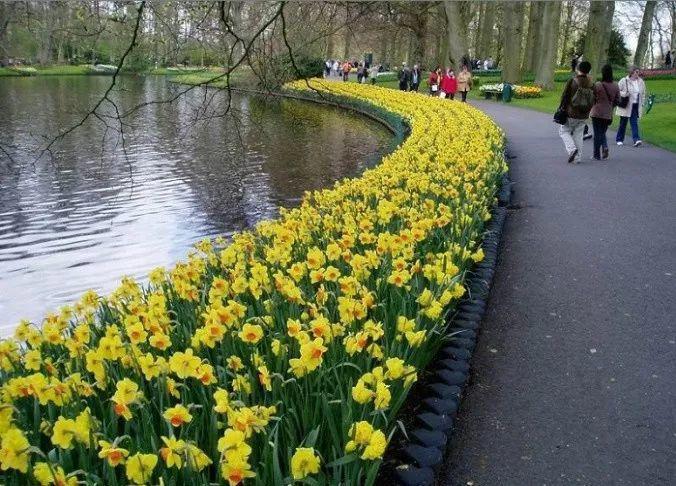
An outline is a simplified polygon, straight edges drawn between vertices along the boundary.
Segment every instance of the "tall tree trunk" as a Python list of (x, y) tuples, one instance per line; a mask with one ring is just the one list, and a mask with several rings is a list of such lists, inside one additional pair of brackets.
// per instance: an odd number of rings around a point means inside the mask
[(491, 55), (491, 48), (494, 35), (495, 12), (496, 6), (494, 1), (488, 1), (485, 6), (485, 10), (482, 21), (481, 32), (481, 37), (479, 43), (479, 48), (477, 52), (477, 58), (484, 59)]
[(602, 54), (607, 48), (602, 44), (605, 33), (605, 24), (610, 23), (605, 17), (606, 9), (606, 1), (596, 0), (591, 2), (591, 5), (587, 24), (585, 42), (583, 51), (584, 59), (591, 63), (592, 67), (592, 72), (596, 73), (600, 72), (600, 65)]
[(644, 11), (636, 48), (633, 64), (639, 67), (643, 64), (648, 45), (649, 35), (652, 29), (653, 16), (657, 1), (653, 0), (647, 0)]
[(479, 59), (480, 53), (480, 45), (482, 34), (482, 25), (485, 13), (486, 7), (486, 2), (482, 2), (479, 4), (477, 22), (473, 42), (474, 57)]
[[(566, 5), (565, 21), (563, 28), (563, 36), (561, 50), (561, 56), (560, 60), (559, 65), (563, 66), (567, 64), (570, 53), (568, 43), (569, 45), (571, 31), (572, 27), (572, 19), (575, 5), (574, 2), (569, 0)], [(614, 6), (614, 2), (607, 2), (613, 4)]]
[(426, 10), (422, 10), (416, 14), (414, 19), (415, 27), (413, 30), (411, 55), (411, 63), (424, 63), (426, 52), (426, 43), (428, 19)]
[(529, 15), (528, 30), (522, 68), (523, 72), (534, 72), (536, 68), (536, 61), (538, 52), (540, 52), (541, 45), (539, 41), (542, 24), (542, 14), (544, 5), (538, 1), (531, 1)]
[(552, 89), (554, 86), (554, 67), (557, 55), (558, 33), (560, 21), (561, 7), (561, 3), (555, 1), (543, 3), (542, 22), (539, 46), (535, 82), (539, 85), (546, 89)]
[(676, 1), (670, 1), (671, 18), (672, 22), (671, 35), (671, 40), (670, 44), (671, 48), (672, 58), (676, 55)]
[(615, 2), (607, 2), (605, 15), (606, 21), (604, 25), (603, 34), (601, 44), (602, 48), (601, 52), (601, 56), (599, 64), (599, 70), (596, 74), (600, 75), (600, 68), (607, 63), (608, 63), (609, 55), (610, 42), (612, 29), (612, 20), (614, 15), (615, 9)]
[(383, 29), (379, 34), (380, 40), (380, 46), (378, 62), (382, 64), (387, 60), (388, 56), (389, 35), (387, 31)]
[(350, 29), (348, 24), (348, 26), (345, 26), (344, 41), (344, 49), (343, 58), (347, 60), (350, 56), (351, 52), (351, 45), (352, 33)]
[(523, 2), (506, 1), (502, 3), (503, 25), (503, 33), (502, 44), (504, 47), (504, 59), (502, 71), (502, 80), (509, 83), (514, 84), (521, 81), (520, 59), (522, 38), (523, 34)]
[(326, 53), (326, 58), (329, 59), (333, 59), (335, 44), (334, 37), (332, 33), (331, 33), (327, 36)]
[(446, 16), (449, 56), (451, 64), (458, 69), (462, 65), (463, 59), (467, 54), (466, 36), (464, 34), (465, 29), (463, 23), (459, 3), (451, 0), (445, 0), (444, 7)]

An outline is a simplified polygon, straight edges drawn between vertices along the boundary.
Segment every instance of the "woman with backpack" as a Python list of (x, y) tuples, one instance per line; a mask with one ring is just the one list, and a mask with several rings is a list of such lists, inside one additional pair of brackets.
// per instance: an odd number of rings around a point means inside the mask
[(606, 136), (606, 132), (612, 121), (613, 110), (619, 100), (619, 87), (613, 80), (613, 73), (612, 68), (608, 63), (602, 67), (602, 76), (600, 81), (594, 84), (595, 103), (591, 110), (590, 114), (592, 122), (594, 138), (593, 145), (593, 159), (597, 160), (606, 159), (610, 156)]
[(620, 99), (616, 111), (620, 119), (616, 137), (616, 141), (618, 146), (624, 145), (624, 140), (628, 120), (631, 127), (634, 148), (643, 144), (640, 139), (638, 121), (642, 117), (645, 103), (647, 98), (645, 82), (639, 75), (639, 69), (635, 67), (629, 67), (628, 74), (618, 82)]
[(565, 117), (565, 122), (560, 118), (559, 134), (563, 141), (568, 155), (568, 163), (580, 164), (584, 132), (584, 128), (595, 100), (592, 80), (588, 75), (591, 70), (591, 64), (587, 61), (582, 61), (577, 65), (576, 76), (572, 78), (566, 83), (561, 99), (559, 110)]

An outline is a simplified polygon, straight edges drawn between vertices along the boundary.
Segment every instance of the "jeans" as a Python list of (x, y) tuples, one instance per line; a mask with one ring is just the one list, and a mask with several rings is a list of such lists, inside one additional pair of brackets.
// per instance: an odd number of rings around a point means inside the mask
[(634, 142), (640, 140), (639, 130), (638, 126), (639, 112), (638, 103), (634, 103), (632, 106), (631, 113), (630, 117), (620, 117), (620, 120), (617, 132), (616, 139), (617, 142), (622, 142), (624, 141), (627, 123), (628, 119), (630, 124), (632, 133), (632, 138)]
[(563, 141), (568, 155), (572, 155), (575, 150), (577, 150), (575, 161), (579, 162), (581, 160), (581, 156), (583, 143), (583, 133), (586, 123), (586, 119), (580, 119), (568, 118), (567, 123), (559, 126), (559, 134)]
[(611, 122), (611, 120), (600, 118), (592, 117), (593, 135), (594, 136), (593, 143), (593, 156), (597, 159), (601, 158), (601, 154), (600, 150), (603, 146), (603, 148), (608, 149), (606, 134), (606, 132)]
[(466, 102), (467, 92), (468, 91), (461, 91), (461, 96), (462, 102)]

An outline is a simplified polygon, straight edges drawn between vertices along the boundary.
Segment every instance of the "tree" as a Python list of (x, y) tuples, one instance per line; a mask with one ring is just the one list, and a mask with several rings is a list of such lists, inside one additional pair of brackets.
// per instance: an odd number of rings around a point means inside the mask
[(561, 10), (561, 2), (553, 1), (555, 2), (547, 2), (543, 4), (542, 20), (538, 53), (536, 72), (535, 83), (546, 89), (552, 89), (554, 85), (554, 68), (557, 56), (558, 38), (558, 34)]
[(489, 56), (494, 35), (493, 34), (494, 30), (496, 3), (491, 1), (485, 3), (485, 9), (480, 29), (481, 35), (478, 45), (478, 50), (476, 54), (478, 58), (483, 59)]
[(522, 2), (506, 1), (502, 3), (503, 35), (502, 43), (504, 47), (504, 60), (502, 72), (502, 80), (514, 84), (521, 80), (520, 58), (521, 52), (521, 46), (523, 31), (523, 19), (524, 15)]
[(460, 2), (447, 0), (443, 3), (446, 16), (449, 56), (451, 63), (457, 68), (461, 66), (467, 55), (467, 48), (465, 30), (465, 25), (463, 21)]
[(645, 56), (648, 46), (648, 42), (652, 28), (653, 17), (657, 1), (653, 0), (646, 1), (646, 4), (644, 10), (639, 34), (634, 59), (633, 64), (639, 67), (643, 65)]
[(588, 19), (584, 47), (582, 51), (586, 60), (591, 63), (593, 72), (600, 73), (600, 68), (605, 59), (608, 48), (609, 34), (606, 37), (606, 25), (612, 25), (612, 15), (608, 19), (608, 13), (607, 4), (611, 4), (614, 12), (614, 2), (609, 2), (596, 0), (591, 2), (591, 6)]
[(528, 29), (522, 67), (522, 71), (527, 72), (533, 72), (536, 67), (537, 54), (540, 44), (540, 32), (542, 21), (542, 12), (544, 6), (542, 2), (534, 1), (530, 1)]
[[(617, 29), (611, 29), (609, 36), (607, 55), (603, 63), (608, 63), (616, 67), (626, 67), (628, 58), (631, 53), (625, 43), (624, 37)], [(586, 41), (586, 36), (584, 33), (577, 41), (574, 48), (577, 52), (581, 52)]]
[(604, 25), (602, 38), (601, 43), (602, 48), (600, 60), (599, 64), (599, 68), (603, 65), (607, 63), (609, 59), (609, 52), (612, 29), (612, 20), (614, 15), (615, 9), (615, 1), (611, 2), (607, 2), (605, 15), (608, 20)]

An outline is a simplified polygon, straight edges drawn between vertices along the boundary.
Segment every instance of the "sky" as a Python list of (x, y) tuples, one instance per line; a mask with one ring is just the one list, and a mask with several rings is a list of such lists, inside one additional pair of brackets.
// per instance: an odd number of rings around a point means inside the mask
[[(646, 1), (616, 1), (615, 14), (613, 20), (614, 25), (624, 34), (625, 41), (627, 46), (633, 53), (635, 50), (642, 17), (643, 9)], [(664, 29), (670, 29), (671, 23), (670, 12), (665, 8), (661, 8), (655, 12), (658, 14), (659, 21)], [(659, 55), (659, 49), (657, 46), (658, 39), (654, 39), (654, 42), (656, 55)]]

